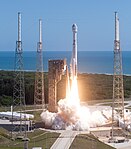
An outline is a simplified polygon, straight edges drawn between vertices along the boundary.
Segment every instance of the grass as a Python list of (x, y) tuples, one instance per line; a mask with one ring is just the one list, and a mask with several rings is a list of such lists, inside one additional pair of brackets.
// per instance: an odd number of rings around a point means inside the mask
[(74, 140), (70, 148), (71, 149), (114, 149), (114, 148), (107, 145), (103, 143), (96, 138), (92, 135), (91, 134), (88, 134), (84, 135), (78, 135)]
[(23, 147), (0, 147), (0, 149), (23, 149)]
[[(50, 148), (57, 138), (58, 138), (59, 134), (59, 133), (52, 132), (40, 130), (38, 129), (33, 132), (28, 132), (28, 138), (31, 140), (28, 143), (28, 145), (29, 149), (32, 149), (32, 147), (42, 147), (42, 149), (50, 149)], [(86, 135), (88, 134), (84, 135), (78, 135), (73, 142), (70, 148), (71, 149), (104, 149), (113, 149), (113, 148), (101, 142), (96, 138), (92, 135), (90, 134)], [(23, 149), (24, 144), (25, 143), (20, 140), (18, 140), (12, 141), (10, 137), (9, 136), (9, 132), (5, 130), (2, 128), (0, 128), (0, 149)]]
[[(9, 139), (10, 139), (10, 135), (9, 131), (5, 130), (4, 128), (0, 127), (0, 137), (3, 138), (3, 137)], [(0, 141), (1, 143), (1, 139)]]
[[(59, 133), (50, 132), (41, 130), (38, 129), (33, 132), (28, 132), (28, 137), (30, 140), (28, 143), (29, 149), (32, 149), (32, 147), (42, 147), (42, 149), (49, 149), (58, 137), (59, 135)], [(17, 139), (14, 141), (12, 141), (8, 134), (10, 133), (3, 129), (0, 129), (0, 149), (23, 149), (24, 143), (23, 141)]]
[(58, 138), (59, 134), (55, 133), (45, 132), (45, 134), (44, 132), (42, 136), (42, 133), (40, 136), (33, 138), (32, 139), (29, 143), (29, 147), (37, 146), (38, 148), (39, 146), (43, 148), (44, 149), (46, 149), (50, 148), (57, 138)]

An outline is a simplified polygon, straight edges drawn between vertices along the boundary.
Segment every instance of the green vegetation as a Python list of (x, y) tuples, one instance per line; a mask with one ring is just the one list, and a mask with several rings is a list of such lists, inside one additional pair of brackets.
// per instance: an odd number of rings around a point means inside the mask
[[(4, 138), (10, 139), (10, 135), (8, 131), (1, 127), (0, 128), (0, 136), (2, 137), (6, 137)], [(1, 141), (1, 140), (0, 139), (0, 141)]]
[(60, 135), (58, 133), (44, 132), (43, 133), (36, 135), (32, 134), (30, 135), (29, 133), (29, 138), (32, 138), (30, 142), (29, 141), (29, 146), (30, 148), (34, 146), (40, 146), (44, 149), (49, 149), (58, 137)]
[(107, 145), (101, 142), (96, 138), (92, 135), (91, 134), (87, 134), (85, 135), (78, 135), (74, 140), (70, 148), (71, 149), (77, 149), (75, 148), (80, 149), (114, 149), (114, 148)]
[[(109, 105), (112, 100), (112, 93), (113, 79), (112, 75), (98, 74), (88, 74), (84, 73), (86, 74), (79, 74), (78, 77), (78, 84), (79, 94), (81, 101), (86, 102), (89, 104), (96, 103), (105, 102), (105, 105)], [(13, 72), (11, 71), (0, 71), (0, 111), (5, 111), (10, 110), (9, 107), (11, 105), (13, 96)], [(40, 130), (36, 130), (33, 132), (28, 133), (28, 137), (30, 138), (29, 144), (29, 148), (32, 148), (34, 146), (41, 146), (45, 149), (46, 149), (50, 148), (59, 135), (58, 133), (53, 133), (45, 131)], [(96, 148), (99, 149), (113, 149), (113, 148), (101, 142), (93, 136), (91, 135), (78, 135), (73, 142), (71, 149), (79, 148), (86, 149)], [(34, 96), (35, 73), (36, 72), (25, 72), (25, 96), (27, 107), (27, 109), (32, 109), (34, 108), (33, 104)], [(0, 149), (22, 149), (23, 147), (23, 142), (19, 140), (12, 141), (9, 132), (1, 128), (0, 129)], [(63, 76), (61, 81), (58, 83), (57, 90), (57, 96), (58, 100), (63, 98), (65, 97), (66, 83), (66, 76)], [(124, 95), (127, 100), (131, 97), (131, 76), (124, 76)], [(46, 104), (48, 101), (48, 73), (44, 73), (44, 79), (45, 85), (44, 83), (45, 98)], [(38, 121), (40, 120), (40, 116), (41, 111), (37, 111), (36, 113), (35, 111), (35, 120)], [(27, 112), (32, 114), (32, 111)]]
[[(112, 87), (113, 79), (112, 75), (98, 74), (88, 74), (84, 73), (78, 75), (78, 82), (79, 94), (81, 101), (88, 102), (92, 101), (93, 100), (97, 101), (98, 100), (108, 99), (112, 99)], [(0, 105), (6, 106), (10, 106), (11, 104), (13, 93), (13, 72), (11, 71), (0, 71)], [(32, 105), (34, 100), (34, 92), (35, 76), (35, 72), (25, 72), (25, 94), (26, 104), (28, 105)], [(61, 99), (63, 99), (65, 97), (66, 81), (66, 76), (63, 76), (61, 81), (59, 82), (58, 83), (57, 92), (57, 96), (58, 100)], [(131, 96), (131, 76), (124, 76), (124, 92), (125, 98), (130, 98)], [(48, 74), (46, 71), (44, 74), (44, 84), (45, 98), (46, 104), (48, 101)]]
[[(31, 140), (28, 143), (29, 149), (31, 149), (33, 147), (42, 147), (44, 149), (49, 149), (58, 137), (59, 135), (59, 133), (52, 132), (41, 130), (38, 129), (33, 132), (28, 132), (28, 138)], [(71, 149), (90, 149), (94, 148), (101, 149), (113, 149), (113, 148), (101, 142), (96, 138), (93, 135), (89, 134), (79, 134), (74, 140), (70, 148)], [(17, 140), (17, 139), (13, 141), (11, 140), (9, 132), (2, 128), (0, 128), (0, 149), (22, 149), (24, 144), (24, 142), (20, 140)]]
[[(14, 76), (13, 78), (14, 74), (13, 71), (0, 71), (0, 105), (6, 106), (10, 106), (12, 102), (13, 92), (13, 86), (14, 80), (13, 81)], [(25, 72), (25, 94), (26, 104), (30, 105), (34, 103), (34, 92), (35, 76), (35, 72)], [(45, 99), (47, 102), (48, 92), (48, 74), (46, 73), (44, 73), (44, 78), (45, 84), (44, 88), (45, 92)]]
[[(100, 74), (91, 74), (83, 73), (78, 75), (78, 84), (79, 96), (81, 100), (82, 101), (87, 102), (91, 102), (89, 101), (95, 100), (96, 104), (97, 102), (101, 102), (99, 100), (107, 99), (104, 101), (111, 99), (112, 99), (113, 89), (113, 77), (112, 75)], [(124, 76), (124, 94), (125, 98), (130, 98), (131, 96), (131, 76)], [(58, 99), (64, 98), (62, 97), (65, 96), (65, 87), (64, 85), (66, 81), (66, 77), (64, 75), (62, 79), (58, 84)]]
[[(33, 132), (28, 132), (28, 137), (30, 140), (28, 144), (28, 145), (30, 149), (35, 146), (36, 147), (42, 147), (44, 149), (49, 149), (58, 137), (60, 135), (57, 133), (44, 131), (42, 130), (36, 130)], [(12, 141), (10, 137), (10, 134), (5, 130), (1, 128), (0, 129), (0, 149), (23, 149), (24, 142), (20, 140), (18, 140)]]
[(23, 147), (0, 147), (0, 149), (23, 149)]

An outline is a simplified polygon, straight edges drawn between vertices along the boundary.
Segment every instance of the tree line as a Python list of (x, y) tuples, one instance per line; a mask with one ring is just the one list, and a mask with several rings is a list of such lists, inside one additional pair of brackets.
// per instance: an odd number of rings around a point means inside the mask
[[(112, 98), (113, 91), (112, 86), (113, 88), (113, 77), (112, 75), (98, 74), (90, 74), (85, 73), (81, 74), (78, 74), (78, 86), (79, 96), (82, 102), (83, 101), (88, 102), (89, 100), (93, 100), (110, 99)], [(13, 86), (14, 82), (13, 78), (14, 74), (13, 71), (0, 71), (0, 105), (9, 106), (12, 104), (13, 96)], [(25, 83), (25, 100), (28, 105), (34, 104), (34, 96), (35, 76), (35, 72), (26, 72), (24, 73)], [(62, 79), (59, 83), (58, 81), (57, 90), (57, 99), (59, 100), (65, 98), (66, 91), (66, 77), (65, 74), (62, 78)], [(124, 94), (125, 98), (130, 98), (131, 96), (131, 76), (124, 76)], [(48, 103), (48, 72), (45, 72), (44, 75), (44, 88), (45, 102)]]

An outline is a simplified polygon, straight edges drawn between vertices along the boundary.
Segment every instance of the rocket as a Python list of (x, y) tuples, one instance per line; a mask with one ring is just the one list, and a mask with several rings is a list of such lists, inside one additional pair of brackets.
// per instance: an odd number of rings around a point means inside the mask
[(68, 66), (66, 64), (66, 99), (69, 99), (70, 91), (70, 82), (69, 77)]
[(72, 25), (73, 39), (73, 47), (72, 54), (71, 63), (71, 67), (72, 81), (76, 76), (77, 78), (77, 25), (75, 24)]

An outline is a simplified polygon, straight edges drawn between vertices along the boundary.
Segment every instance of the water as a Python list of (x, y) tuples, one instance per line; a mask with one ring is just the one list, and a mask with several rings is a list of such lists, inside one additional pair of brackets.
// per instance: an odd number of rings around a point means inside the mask
[[(113, 51), (79, 51), (78, 54), (78, 72), (81, 73), (107, 73), (112, 74), (113, 72)], [(68, 65), (69, 67), (71, 56), (71, 51), (47, 51), (43, 53), (44, 71), (48, 72), (48, 60), (51, 59), (62, 59), (66, 58), (67, 60)], [(14, 68), (14, 55), (15, 55), (13, 51), (9, 51), (7, 52), (1, 51), (0, 54), (0, 69), (3, 70), (13, 70)], [(36, 52), (34, 51), (24, 51), (24, 55), (23, 53), (24, 59), (24, 70), (33, 71), (37, 70), (36, 69)], [(130, 65), (131, 61), (131, 51), (125, 51), (122, 53), (123, 57), (123, 70), (124, 74), (131, 74), (131, 69)]]

